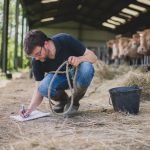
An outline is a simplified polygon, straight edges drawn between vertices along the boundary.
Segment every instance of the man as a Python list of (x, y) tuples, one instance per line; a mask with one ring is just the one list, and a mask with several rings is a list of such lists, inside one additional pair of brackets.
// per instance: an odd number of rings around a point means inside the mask
[[(68, 34), (62, 33), (56, 35), (50, 38), (48, 37), (42, 32), (38, 30), (32, 30), (27, 33), (24, 42), (24, 47), (26, 54), (32, 57), (32, 66), (35, 79), (39, 83), (36, 88), (32, 98), (29, 106), (24, 112), (20, 111), (20, 115), (23, 117), (28, 117), (32, 111), (36, 109), (37, 106), (39, 106), (43, 99), (43, 97), (48, 97), (48, 88), (51, 80), (54, 74), (50, 71), (56, 71), (59, 66), (65, 61), (67, 60), (71, 67), (74, 68), (78, 67), (78, 70), (76, 78), (76, 86), (77, 90), (74, 94), (74, 103), (69, 115), (73, 114), (78, 111), (79, 105), (79, 101), (84, 95), (93, 77), (94, 73), (94, 69), (92, 64), (98, 59), (93, 52), (89, 50), (81, 43), (76, 39)], [(58, 74), (55, 79), (52, 85), (50, 95), (52, 99), (58, 102), (58, 104), (54, 106), (54, 111), (58, 113), (63, 112), (65, 107), (70, 103), (69, 99), (70, 99), (65, 91), (69, 87), (67, 81), (66, 74)], [(65, 71), (65, 68), (62, 68), (61, 71)], [(45, 77), (45, 72), (47, 74)]]

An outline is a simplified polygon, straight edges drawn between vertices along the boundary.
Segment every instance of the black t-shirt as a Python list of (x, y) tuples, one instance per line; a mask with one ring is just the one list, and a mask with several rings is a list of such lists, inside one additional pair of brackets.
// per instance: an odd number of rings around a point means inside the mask
[[(51, 71), (56, 71), (59, 66), (65, 61), (67, 60), (69, 56), (82, 56), (84, 53), (86, 49), (84, 45), (79, 41), (73, 37), (68, 34), (62, 33), (60, 33), (50, 38), (50, 40), (52, 40), (53, 41), (56, 48), (56, 52), (55, 59), (51, 59), (47, 58), (45, 62), (42, 62), (38, 60), (32, 59), (32, 67), (34, 75), (36, 81), (40, 81), (44, 78), (44, 74)], [(65, 70), (65, 66), (60, 70), (63, 71)]]

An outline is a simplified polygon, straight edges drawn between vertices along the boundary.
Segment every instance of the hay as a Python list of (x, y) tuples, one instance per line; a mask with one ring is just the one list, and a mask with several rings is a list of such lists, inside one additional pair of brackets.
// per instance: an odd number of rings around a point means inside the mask
[[(62, 118), (57, 116), (53, 116), (29, 122), (21, 123), (13, 123), (8, 117), (10, 114), (10, 112), (16, 112), (21, 103), (26, 101), (31, 98), (33, 92), (31, 92), (34, 87), (34, 82), (26, 78), (22, 78), (11, 83), (5, 88), (1, 88), (0, 94), (2, 95), (0, 100), (1, 104), (0, 108), (1, 112), (0, 118), (1, 122), (0, 126), (1, 130), (0, 135), (0, 149), (23, 150), (68, 150), (73, 150), (77, 149), (82, 150), (140, 150), (146, 150), (150, 149), (150, 108), (150, 101), (146, 101), (140, 104), (140, 113), (135, 116), (130, 115), (126, 115), (114, 112), (112, 106), (110, 106), (108, 102), (109, 100), (108, 89), (118, 86), (135, 85), (135, 84), (141, 86), (145, 88), (149, 87), (149, 73), (143, 71), (139, 69), (132, 68), (124, 66), (123, 67), (115, 68), (105, 65), (101, 62), (97, 62), (100, 64), (95, 65), (96, 69), (96, 75), (94, 78), (94, 83), (89, 87), (89, 91), (88, 96), (83, 98), (83, 102), (81, 99), (81, 105), (77, 116), (67, 119)], [(43, 102), (39, 109), (46, 111), (50, 110), (49, 109), (48, 100), (47, 102), (43, 101)]]
[[(94, 66), (95, 70), (95, 76), (99, 78), (101, 80), (99, 81), (107, 80), (111, 80), (115, 78), (118, 78), (118, 76), (122, 75), (130, 71), (131, 70), (136, 70), (132, 67), (130, 67), (126, 65), (122, 65), (117, 67), (111, 66), (106, 64), (100, 60), (97, 60), (97, 61)], [(142, 73), (143, 69), (142, 69), (137, 69), (140, 70)]]
[(95, 63), (94, 67), (95, 69), (95, 76), (99, 78), (101, 81), (104, 80), (108, 79), (109, 80), (114, 78), (116, 73), (115, 69), (107, 65), (103, 62), (99, 60)]
[[(93, 113), (87, 111), (83, 116), (81, 115), (75, 118), (63, 120), (58, 121), (57, 119), (52, 119), (54, 123), (49, 124), (48, 122), (44, 127), (42, 126), (38, 129), (42, 131), (38, 134), (26, 137), (26, 135), (22, 134), (22, 139), (12, 143), (9, 145), (12, 150), (20, 150), (18, 149), (27, 150), (25, 149), (34, 150), (67, 150), (67, 149), (71, 150), (78, 149), (82, 150), (86, 149), (91, 150), (106, 150), (104, 149), (112, 150), (116, 149), (120, 150), (120, 149), (124, 150), (128, 149), (129, 150), (135, 149), (136, 150), (140, 149), (142, 150), (150, 148), (150, 135), (148, 123), (149, 117), (146, 113), (143, 108), (143, 114), (140, 116), (135, 116), (129, 115), (131, 116), (120, 115), (117, 113), (110, 113), (108, 116), (107, 111), (103, 113), (99, 111), (93, 111)], [(47, 133), (45, 133), (43, 128), (47, 128)], [(29, 136), (32, 131), (27, 131)], [(140, 127), (143, 131), (138, 132)], [(142, 126), (146, 126), (144, 130)], [(146, 132), (144, 137), (143, 133)], [(146, 106), (141, 106), (144, 107)]]
[[(103, 62), (99, 61), (98, 61), (96, 65), (97, 69), (96, 71), (97, 71), (96, 75), (102, 80), (100, 81), (105, 80), (111, 80), (111, 83), (115, 86), (113, 87), (120, 86), (138, 86), (142, 88), (141, 99), (143, 101), (149, 101), (150, 93), (150, 74), (147, 70), (147, 69), (142, 67), (136, 68), (123, 65), (116, 68), (103, 64)], [(97, 80), (96, 80), (95, 83), (99, 81)]]
[[(93, 80), (91, 84), (92, 88), (88, 89), (88, 91), (86, 94), (87, 98), (88, 97), (92, 94), (93, 94), (97, 91), (104, 91), (109, 90), (106, 88), (109, 86), (111, 87), (108, 89), (113, 88), (119, 86), (132, 86), (136, 85), (143, 88), (141, 96), (141, 100), (144, 101), (149, 100), (150, 92), (150, 74), (147, 70), (146, 68), (140, 67), (136, 68), (134, 67), (130, 67), (126, 65), (122, 65), (117, 68), (115, 67), (106, 65), (105, 63), (99, 60), (98, 60), (96, 64), (94, 65), (95, 69), (95, 75)], [(107, 83), (111, 85), (103, 86), (103, 83)], [(109, 82), (110, 80), (110, 83)]]
[(132, 86), (136, 85), (143, 88), (142, 90), (141, 99), (142, 100), (149, 100), (150, 94), (150, 73), (148, 72), (142, 72), (139, 70), (134, 70), (134, 73), (133, 71), (129, 71), (125, 76), (124, 80), (122, 84), (126, 86)]
[(107, 80), (111, 80), (119, 73), (117, 73), (118, 71), (114, 68), (107, 65), (103, 62), (101, 60), (97, 60), (97, 61), (94, 65), (95, 72), (94, 77), (90, 86), (91, 87), (93, 88), (88, 88), (88, 91), (87, 91), (85, 96), (88, 97), (92, 94), (94, 94), (97, 90), (102, 84), (102, 83)]

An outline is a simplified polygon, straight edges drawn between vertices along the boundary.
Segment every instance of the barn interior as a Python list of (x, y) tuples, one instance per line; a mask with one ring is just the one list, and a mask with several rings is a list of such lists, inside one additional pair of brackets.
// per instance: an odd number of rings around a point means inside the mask
[[(29, 149), (34, 150), (40, 149), (41, 150), (77, 150), (75, 149), (84, 150), (150, 150), (150, 99), (150, 75), (149, 71), (150, 67), (150, 37), (150, 0), (2, 0), (0, 3), (0, 18), (2, 21), (0, 24), (0, 33), (1, 37), (0, 42), (1, 46), (0, 57), (0, 112), (0, 149), (23, 150)], [(9, 118), (12, 115), (17, 115), (21, 104), (28, 108), (32, 96), (36, 87), (31, 65), (31, 58), (26, 55), (24, 51), (24, 40), (26, 33), (33, 29), (37, 29), (43, 31), (46, 35), (51, 37), (59, 33), (66, 33), (71, 35), (83, 43), (86, 47), (94, 52), (97, 57), (97, 61), (94, 65), (95, 71), (94, 77), (85, 95), (81, 100), (79, 111), (76, 116), (69, 118), (65, 118), (59, 114), (58, 116), (50, 112), (50, 117), (41, 118), (26, 122), (17, 122)], [(148, 29), (148, 38), (149, 47), (148, 51), (136, 54), (132, 54), (132, 57), (116, 56), (112, 59), (113, 48), (111, 46), (111, 57), (109, 52), (110, 48), (108, 42), (117, 39), (121, 39), (123, 36), (123, 41), (128, 42), (128, 38), (132, 39), (134, 35), (138, 34), (138, 40), (144, 39), (143, 33), (147, 33)], [(110, 89), (123, 86), (136, 88), (136, 96), (130, 96), (131, 100), (139, 99), (137, 109), (139, 109), (137, 114), (132, 114), (125, 112), (116, 111), (114, 107), (110, 93)], [(46, 112), (50, 111), (49, 101), (45, 97), (43, 103), (36, 109)], [(136, 49), (141, 46), (141, 42), (134, 46)]]

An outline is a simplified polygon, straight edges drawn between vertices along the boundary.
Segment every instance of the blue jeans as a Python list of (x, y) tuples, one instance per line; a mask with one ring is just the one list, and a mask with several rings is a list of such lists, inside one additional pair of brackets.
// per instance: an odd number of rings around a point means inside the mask
[[(77, 90), (87, 89), (91, 82), (94, 75), (94, 68), (92, 64), (88, 62), (82, 62), (78, 67), (78, 69), (76, 79), (76, 86)], [(52, 85), (50, 93), (51, 93), (50, 97), (56, 97), (59, 93), (59, 91), (65, 90), (69, 88), (68, 82), (67, 79), (66, 74), (58, 74), (54, 80)], [(54, 74), (50, 73), (49, 72), (41, 82), (38, 89), (41, 95), (45, 97), (48, 97), (48, 88), (51, 80)]]

